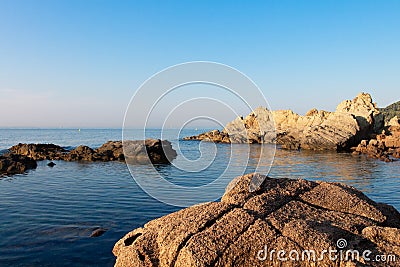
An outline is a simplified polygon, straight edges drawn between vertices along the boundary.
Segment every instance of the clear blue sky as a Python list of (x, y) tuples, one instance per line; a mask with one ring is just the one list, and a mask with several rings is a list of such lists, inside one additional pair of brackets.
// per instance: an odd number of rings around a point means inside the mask
[(258, 84), (268, 99), (272, 109), (292, 109), (297, 112), (304, 113), (313, 107), (332, 111), (340, 101), (352, 98), (362, 91), (370, 92), (379, 106), (385, 106), (400, 99), (400, 1), (370, 1), (366, 0), (352, 1), (241, 1), (154, 1), (89, 1), (0, 0), (0, 127), (24, 126), (29, 127), (120, 127), (127, 104), (138, 86), (150, 76), (168, 66), (188, 61), (203, 60), (220, 62), (235, 67), (249, 76)]

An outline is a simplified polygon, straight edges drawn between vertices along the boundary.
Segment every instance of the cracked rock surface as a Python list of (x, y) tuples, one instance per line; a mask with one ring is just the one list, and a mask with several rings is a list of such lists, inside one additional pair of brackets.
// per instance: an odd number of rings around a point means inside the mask
[[(230, 190), (225, 193), (220, 202), (211, 202), (192, 206), (151, 221), (140, 228), (133, 230), (115, 244), (113, 252), (117, 258), (115, 266), (198, 266), (371, 266), (400, 266), (400, 214), (392, 206), (372, 201), (361, 192), (352, 187), (339, 183), (315, 182), (304, 180), (266, 178), (256, 191), (249, 192), (249, 184), (255, 174), (248, 174), (234, 179), (229, 186)], [(360, 257), (330, 259), (326, 254), (321, 261), (317, 259), (324, 250), (333, 249), (340, 251), (336, 244), (339, 239), (345, 239), (346, 245), (341, 251), (356, 250), (360, 251)], [(373, 262), (375, 255), (394, 255), (398, 262)], [(303, 250), (313, 250), (316, 254), (316, 260), (306, 258), (301, 260)], [(296, 261), (296, 254), (291, 253), (292, 259), (288, 258), (291, 251), (298, 251), (300, 260)], [(283, 249), (287, 254), (278, 258), (276, 252)], [(366, 259), (362, 258), (362, 254), (366, 250), (372, 251)]]

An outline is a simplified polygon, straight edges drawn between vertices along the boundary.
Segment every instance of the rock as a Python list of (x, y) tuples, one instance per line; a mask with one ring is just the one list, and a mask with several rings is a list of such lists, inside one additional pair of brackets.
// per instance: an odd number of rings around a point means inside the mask
[(323, 122), (317, 126), (309, 127), (303, 130), (298, 138), (302, 149), (319, 150), (334, 150), (341, 151), (349, 149), (355, 143), (359, 143), (355, 140), (361, 140), (362, 138), (358, 136), (360, 129), (354, 116), (346, 113), (335, 112), (329, 114)]
[[(0, 175), (9, 175), (23, 173), (29, 169), (35, 169), (37, 166), (36, 160), (55, 160), (78, 161), (124, 161), (135, 164), (166, 164), (171, 162), (177, 155), (170, 142), (166, 140), (154, 139), (149, 139), (142, 141), (124, 141), (124, 147), (122, 141), (109, 141), (95, 150), (87, 146), (82, 145), (68, 152), (68, 151), (61, 147), (53, 144), (23, 144), (21, 143), (10, 148), (8, 153), (0, 157)], [(53, 168), (56, 164), (51, 162), (46, 165)]]
[(388, 126), (391, 119), (396, 116), (399, 118), (400, 118), (400, 101), (398, 101), (384, 108), (381, 108), (380, 110), (384, 116), (385, 120), (385, 125)]
[(381, 134), (376, 135), (374, 139), (369, 140), (369, 142), (363, 140), (358, 146), (353, 148), (354, 151), (360, 154), (365, 154), (372, 158), (376, 158), (386, 162), (390, 162), (393, 161), (393, 158), (400, 158), (400, 126), (394, 126), (390, 126), (383, 130)]
[(184, 140), (198, 140), (211, 141), (217, 143), (229, 143), (231, 142), (228, 134), (224, 132), (220, 132), (219, 130), (211, 130), (213, 131), (203, 133), (197, 136), (193, 136), (185, 137)]
[(103, 235), (107, 230), (107, 229), (99, 227), (99, 228), (94, 229), (91, 234), (90, 237), (98, 237)]
[(168, 163), (175, 159), (177, 155), (176, 151), (172, 147), (171, 143), (167, 140), (153, 139), (147, 139), (144, 141), (124, 141), (124, 155), (128, 163), (137, 163), (141, 164), (145, 163), (162, 164)]
[(26, 156), (11, 154), (6, 154), (1, 156), (0, 157), (0, 176), (3, 175), (9, 175), (20, 174), (24, 173), (28, 170), (37, 168), (37, 164), (36, 161)]
[(286, 132), (282, 132), (277, 135), (277, 143), (281, 145), (281, 148), (293, 150), (299, 150), (301, 146), (300, 141), (293, 136), (292, 135), (288, 135)]
[(94, 150), (86, 146), (80, 146), (70, 152), (71, 153), (66, 154), (64, 159), (69, 161), (73, 160), (94, 161), (126, 161), (130, 163), (168, 163), (174, 159), (177, 155), (170, 142), (166, 140), (162, 141), (158, 139), (148, 139), (146, 140), (124, 141), (124, 147), (122, 141), (109, 141), (98, 148)]
[(215, 130), (198, 135), (184, 138), (184, 140), (201, 140), (226, 143), (259, 143), (270, 142), (277, 137), (275, 135), (274, 124), (271, 112), (265, 108), (259, 107), (244, 118), (238, 117), (234, 120), (226, 125), (222, 132)]
[(260, 143), (269, 142), (275, 138), (274, 122), (272, 116), (271, 112), (265, 108), (260, 107), (257, 108), (247, 116), (245, 118), (239, 117), (234, 120), (226, 125), (223, 131), (229, 138), (230, 142), (235, 143)]
[(124, 148), (122, 141), (108, 141), (97, 149), (93, 149), (87, 146), (82, 145), (68, 152), (68, 151), (59, 146), (51, 144), (19, 144), (10, 148), (10, 153), (29, 157), (35, 160), (55, 160), (78, 161), (125, 161), (125, 157), (129, 163), (168, 163), (177, 157), (177, 155), (170, 142), (166, 140), (152, 139), (145, 140), (125, 141)]
[(122, 141), (108, 141), (100, 147), (95, 150), (96, 153), (106, 161), (115, 160), (123, 161), (125, 159), (124, 156)]
[(26, 156), (31, 158), (35, 160), (59, 160), (63, 158), (63, 154), (67, 152), (65, 149), (57, 145), (51, 144), (26, 144), (19, 143), (19, 144), (14, 146), (8, 149), (12, 152), (10, 153)]
[(377, 107), (376, 103), (373, 103), (371, 95), (367, 93), (359, 93), (357, 97), (352, 100), (346, 100), (340, 103), (336, 108), (336, 112), (348, 113), (354, 115), (357, 120), (360, 127), (361, 131), (367, 131), (363, 134), (368, 134), (371, 130), (375, 132), (379, 132), (383, 128), (384, 124), (384, 116)]
[(360, 142), (360, 146), (366, 147), (368, 144), (368, 140), (363, 140)]
[[(400, 266), (397, 262), (384, 262), (366, 261), (361, 257), (352, 262), (339, 258), (334, 262), (325, 257), (320, 261), (280, 261), (275, 253), (284, 249), (286, 258), (292, 249), (301, 254), (304, 250), (315, 251), (317, 257), (330, 248), (340, 250), (336, 244), (340, 240), (344, 253), (348, 250), (359, 250), (361, 255), (365, 250), (371, 250), (371, 256), (380, 254), (400, 256), (400, 214), (391, 206), (372, 201), (361, 192), (352, 187), (340, 183), (314, 182), (303, 180), (265, 178), (264, 182), (253, 192), (249, 191), (250, 182), (256, 174), (248, 174), (234, 179), (229, 186), (230, 190), (226, 191), (220, 202), (212, 202), (196, 205), (148, 222), (144, 227), (133, 230), (115, 244), (113, 252), (117, 258), (115, 266), (157, 266), (161, 267), (172, 266), (353, 266)], [(271, 250), (275, 251), (274, 257), (269, 257)]]
[(53, 162), (51, 162), (47, 164), (47, 166), (52, 167), (54, 167), (56, 164)]
[(221, 132), (217, 130), (212, 131), (195, 136), (184, 138), (184, 140), (201, 140), (228, 143), (268, 143), (275, 142), (284, 148), (291, 149), (332, 150), (342, 151), (347, 150), (356, 145), (363, 139), (369, 139), (369, 135), (382, 129), (384, 120), (383, 116), (377, 108), (370, 95), (365, 93), (360, 93), (355, 99), (344, 101), (338, 105), (335, 112), (330, 112), (321, 110), (313, 109), (307, 112), (305, 116), (301, 116), (290, 110), (286, 110), (270, 111), (265, 108), (260, 107), (256, 109), (245, 118), (239, 117), (227, 124)]
[(94, 155), (94, 150), (91, 148), (87, 146), (82, 145), (72, 150), (68, 153), (64, 155), (63, 159), (67, 161), (82, 161), (80, 160), (87, 161), (92, 161), (94, 160), (93, 153)]
[(388, 126), (399, 127), (400, 127), (400, 121), (398, 117), (396, 116), (394, 117), (388, 122)]

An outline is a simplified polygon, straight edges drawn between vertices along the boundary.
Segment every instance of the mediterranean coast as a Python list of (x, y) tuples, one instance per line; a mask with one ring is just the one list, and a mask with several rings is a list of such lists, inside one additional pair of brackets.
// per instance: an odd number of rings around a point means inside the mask
[(273, 267), (277, 266), (300, 267), (400, 267), (400, 49), (400, 1), (348, 0), (323, 1), (307, 0), (202, 1), (20, 0), (0, 0), (0, 246), (0, 267)]
[[(369, 94), (361, 93), (352, 100), (342, 102), (339, 107), (346, 105), (345, 111), (325, 112), (314, 110), (303, 117), (288, 111), (269, 112), (266, 108), (258, 108), (247, 117), (234, 120), (221, 131), (186, 130), (180, 139), (175, 138), (177, 130), (165, 130), (172, 140), (160, 140), (161, 129), (150, 130), (153, 139), (130, 141), (124, 141), (126, 148), (124, 153), (123, 141), (101, 141), (119, 134), (120, 130), (87, 129), (83, 130), (25, 130), (21, 129), (0, 131), (3, 135), (11, 133), (20, 141), (29, 140), (39, 140), (54, 133), (53, 143), (20, 143), (6, 148), (2, 142), (1, 168), (2, 174), (1, 182), (11, 184), (11, 189), (5, 196), (16, 204), (28, 196), (22, 196), (12, 187), (13, 182), (33, 184), (33, 188), (55, 186), (66, 183), (78, 199), (64, 207), (69, 201), (58, 194), (46, 193), (45, 198), (56, 214), (58, 209), (63, 210), (64, 217), (69, 212), (74, 220), (57, 226), (49, 223), (38, 210), (34, 216), (40, 225), (38, 239), (30, 237), (31, 243), (45, 247), (47, 243), (60, 239), (67, 242), (60, 251), (67, 251), (75, 248), (77, 242), (85, 242), (94, 246), (108, 247), (116, 257), (116, 266), (232, 266), (233, 262), (243, 266), (257, 266), (257, 253), (263, 249), (263, 242), (280, 249), (299, 250), (306, 247), (321, 252), (322, 248), (333, 246), (338, 234), (352, 244), (351, 250), (357, 248), (361, 241), (371, 245), (371, 251), (382, 254), (397, 251), (396, 247), (400, 223), (400, 199), (393, 196), (397, 189), (399, 162), (397, 154), (399, 149), (398, 122), (397, 116), (400, 110), (378, 108)], [(146, 176), (146, 170), (153, 165), (179, 184), (191, 183), (200, 186), (212, 181), (214, 175), (223, 172), (230, 145), (243, 146), (243, 156), (248, 145), (251, 149), (250, 161), (245, 175), (237, 177), (220, 192), (222, 199), (206, 204), (201, 204), (181, 210), (177, 207), (169, 207), (141, 195), (142, 206), (135, 209), (134, 203), (125, 202), (123, 198), (137, 198), (140, 189), (129, 188), (137, 193), (131, 195), (129, 191), (115, 187), (130, 184), (129, 173), (125, 166), (125, 161)], [(186, 157), (197, 157), (198, 147), (200, 141), (206, 141), (203, 145), (217, 144), (219, 162), (212, 168), (193, 176), (182, 175), (171, 163)], [(253, 193), (247, 190), (254, 172), (263, 146), (270, 147), (275, 141), (277, 149), (270, 173)], [(90, 205), (103, 205), (99, 194), (117, 198), (111, 210), (95, 207), (91, 210), (100, 210), (103, 218), (97, 220), (88, 209), (86, 200), (78, 198), (89, 179), (93, 187), (108, 185), (101, 189), (90, 190), (97, 202)], [(274, 118), (278, 115), (266, 116), (263, 112), (268, 115), (285, 113), (286, 122), (275, 120), (275, 127), (279, 129), (276, 139), (261, 143), (265, 139), (257, 126), (264, 123), (256, 118)], [(122, 210), (129, 217), (138, 213), (126, 211), (147, 209), (135, 224), (138, 228), (132, 232), (130, 219), (121, 219), (113, 214)], [(45, 204), (32, 193), (33, 201), (20, 210), (19, 217), (30, 216), (29, 211)], [(349, 128), (335, 126), (329, 116), (349, 117)], [(10, 234), (20, 227), (26, 227), (24, 221), (17, 223), (10, 217), (8, 230)], [(226, 129), (239, 129), (237, 120), (244, 121), (245, 132), (232, 131), (232, 140)], [(215, 257), (204, 246), (204, 240), (210, 240), (215, 246)], [(322, 139), (321, 131), (331, 132), (336, 139), (328, 138)], [(91, 146), (78, 145), (79, 139), (88, 140)], [(10, 245), (2, 244), (11, 252), (16, 244), (11, 241)], [(113, 177), (103, 178), (111, 169), (115, 169)], [(111, 264), (114, 258), (110, 254), (104, 258)], [(64, 135), (64, 143), (70, 146), (61, 146), (63, 140), (55, 140)], [(39, 265), (47, 261), (37, 256)], [(311, 262), (302, 262), (302, 266), (313, 266)], [(274, 258), (269, 264), (279, 264), (278, 259)], [(329, 260), (325, 258), (321, 264), (329, 265)], [(128, 234), (117, 242), (124, 232)], [(77, 183), (70, 184), (73, 176)], [(335, 127), (341, 133), (335, 135)], [(298, 239), (306, 235), (310, 239)], [(260, 231), (264, 236), (254, 235)], [(318, 144), (313, 149), (309, 144)], [(177, 225), (182, 225), (182, 230), (178, 230)], [(182, 149), (177, 153), (174, 148)], [(126, 177), (122, 184), (121, 177)], [(41, 253), (32, 251), (33, 255)], [(371, 124), (360, 124), (367, 121)]]

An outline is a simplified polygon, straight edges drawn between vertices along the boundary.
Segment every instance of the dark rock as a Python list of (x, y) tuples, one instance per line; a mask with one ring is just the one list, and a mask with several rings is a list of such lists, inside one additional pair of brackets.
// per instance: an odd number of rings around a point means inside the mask
[(380, 110), (383, 114), (385, 119), (385, 123), (387, 126), (392, 118), (398, 116), (396, 117), (400, 118), (400, 101), (398, 101), (384, 108), (381, 108)]
[(53, 144), (19, 144), (10, 148), (10, 154), (27, 156), (35, 160), (55, 160), (78, 161), (126, 161), (130, 163), (170, 163), (177, 155), (170, 142), (166, 140), (152, 139), (148, 139), (146, 140), (124, 141), (124, 147), (122, 141), (109, 141), (96, 149), (81, 145), (69, 152), (61, 147)]
[(166, 140), (154, 139), (147, 139), (144, 141), (124, 141), (124, 155), (127, 163), (137, 163), (141, 164), (146, 163), (161, 164), (165, 164), (170, 162), (175, 159), (177, 155), (170, 142)]
[(103, 235), (107, 230), (108, 229), (101, 228), (97, 228), (93, 230), (90, 236), (91, 237), (98, 237)]
[(400, 256), (400, 213), (390, 206), (385, 204), (376, 203), (354, 188), (340, 183), (316, 182), (301, 180), (265, 178), (264, 182), (254, 192), (249, 192), (250, 182), (256, 174), (249, 174), (234, 179), (229, 186), (230, 190), (225, 193), (220, 202), (210, 202), (193, 206), (156, 219), (129, 233), (115, 244), (113, 252), (117, 258), (115, 266), (157, 266), (161, 267), (172, 266), (341, 266), (400, 266), (399, 262), (366, 262), (362, 259), (351, 261), (339, 259), (332, 261), (327, 256), (320, 261), (279, 261), (276, 256), (270, 260), (268, 256), (263, 262), (257, 256), (267, 245), (269, 250), (284, 251), (296, 250), (300, 253), (305, 250), (313, 250), (319, 255), (330, 248), (337, 249), (337, 241), (342, 238), (347, 241), (346, 250), (351, 249), (360, 251), (371, 250), (373, 255), (395, 255), (397, 260)]
[(24, 173), (28, 170), (37, 168), (37, 164), (36, 161), (28, 157), (20, 155), (10, 154), (6, 154), (1, 156), (0, 157), (0, 175), (7, 175), (20, 174)]
[(51, 162), (47, 164), (47, 166), (52, 167), (54, 167), (56, 164), (53, 162)]
[(103, 161), (113, 160), (117, 160), (124, 161), (123, 145), (122, 141), (108, 141), (96, 150), (96, 153), (101, 156)]
[(277, 136), (277, 144), (282, 146), (281, 147), (281, 148), (291, 150), (299, 150), (301, 146), (300, 142), (294, 137), (290, 135), (286, 135), (288, 134), (285, 132), (281, 133), (280, 132)]
[[(37, 167), (36, 160), (55, 160), (78, 161), (125, 161), (129, 163), (149, 164), (166, 164), (171, 162), (177, 155), (170, 142), (165, 140), (153, 139), (148, 139), (143, 141), (124, 141), (124, 147), (122, 141), (109, 141), (95, 150), (87, 146), (82, 145), (68, 152), (68, 151), (61, 147), (53, 144), (23, 144), (21, 143), (10, 148), (8, 153), (0, 157), (0, 174), (7, 175), (22, 173), (29, 169), (33, 169)], [(53, 168), (56, 164), (51, 162), (47, 165)]]
[(68, 153), (64, 155), (63, 159), (67, 161), (78, 161), (82, 160), (87, 161), (93, 161), (94, 159), (93, 157), (94, 151), (93, 149), (87, 146), (84, 146), (82, 145), (72, 150)]
[(75, 149), (70, 151), (70, 153), (64, 155), (64, 160), (73, 161), (73, 160), (94, 161), (126, 161), (129, 163), (168, 163), (176, 157), (176, 152), (169, 141), (162, 141), (158, 139), (146, 139), (148, 140), (123, 141), (109, 141), (104, 144), (95, 150), (85, 146), (80, 146)]
[(67, 151), (63, 148), (57, 145), (51, 144), (26, 144), (19, 143), (19, 144), (14, 146), (9, 149), (12, 154), (16, 154), (26, 156), (31, 158), (35, 160), (59, 160), (63, 158), (63, 156)]

